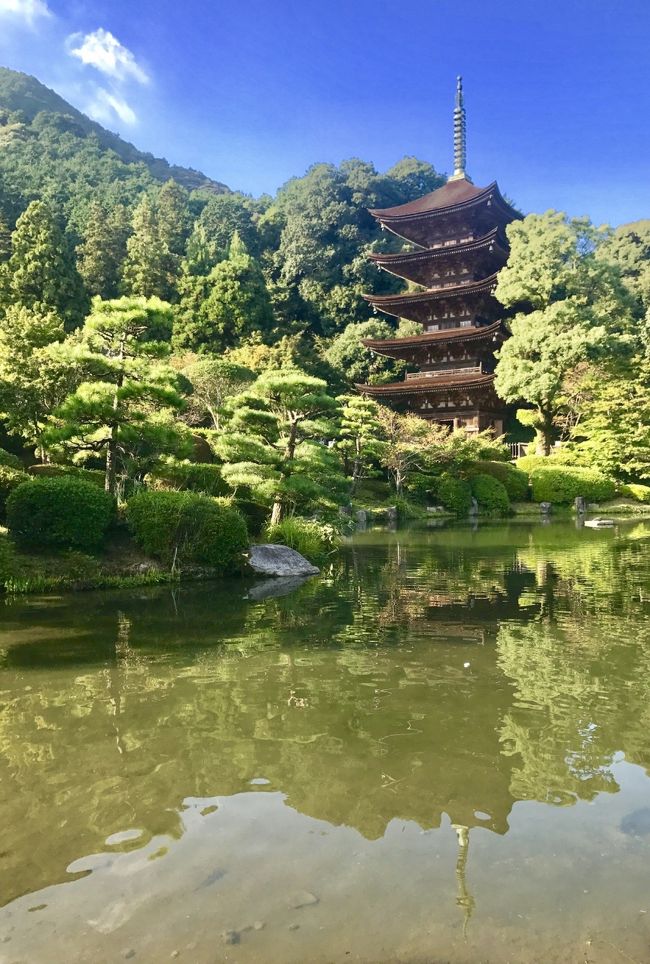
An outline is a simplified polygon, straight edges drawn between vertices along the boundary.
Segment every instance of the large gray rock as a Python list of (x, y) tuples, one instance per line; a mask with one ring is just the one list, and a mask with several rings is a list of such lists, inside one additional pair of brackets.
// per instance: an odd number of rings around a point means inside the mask
[(271, 544), (251, 545), (248, 558), (249, 566), (257, 573), (271, 577), (305, 576), (318, 574), (320, 570), (313, 565), (298, 552), (286, 546)]

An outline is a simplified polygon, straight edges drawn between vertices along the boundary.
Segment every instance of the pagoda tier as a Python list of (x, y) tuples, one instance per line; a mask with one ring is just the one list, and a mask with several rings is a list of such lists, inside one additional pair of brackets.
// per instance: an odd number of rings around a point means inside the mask
[(424, 369), (430, 368), (435, 364), (441, 366), (455, 367), (457, 363), (480, 359), (486, 371), (492, 371), (492, 356), (494, 351), (503, 341), (505, 334), (501, 320), (478, 327), (428, 332), (413, 336), (391, 339), (363, 339), (362, 344), (379, 354), (401, 360)]
[(382, 226), (403, 239), (427, 248), (443, 245), (446, 241), (459, 242), (476, 239), (490, 232), (496, 225), (502, 229), (513, 220), (522, 217), (502, 196), (495, 181), (484, 188), (475, 187), (467, 176), (449, 181), (442, 187), (414, 201), (394, 207), (383, 209), (371, 209), (371, 213)]
[(494, 374), (467, 370), (464, 374), (453, 372), (446, 373), (436, 372), (408, 374), (404, 381), (383, 385), (356, 385), (358, 391), (403, 412), (412, 414), (441, 423), (452, 429), (464, 429), (470, 431), (480, 431), (491, 428), (498, 434), (503, 433), (503, 406), (494, 389)]
[(507, 241), (496, 226), (492, 231), (480, 238), (458, 243), (452, 240), (443, 245), (423, 250), (393, 254), (371, 253), (370, 258), (378, 267), (404, 279), (429, 288), (438, 288), (451, 284), (458, 284), (487, 277), (500, 269), (506, 263), (508, 252)]
[(491, 294), (497, 282), (497, 275), (493, 274), (480, 280), (469, 279), (459, 284), (454, 282), (423, 291), (414, 291), (396, 295), (380, 295), (364, 294), (363, 297), (375, 308), (399, 318), (405, 318), (419, 323), (432, 330), (446, 327), (451, 328), (470, 326), (478, 321), (493, 321), (503, 310)]

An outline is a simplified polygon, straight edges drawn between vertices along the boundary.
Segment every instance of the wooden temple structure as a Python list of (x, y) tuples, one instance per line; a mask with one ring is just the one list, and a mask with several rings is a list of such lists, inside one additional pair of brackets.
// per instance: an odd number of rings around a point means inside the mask
[(364, 295), (375, 309), (421, 324), (422, 333), (406, 337), (364, 340), (364, 345), (378, 353), (406, 362), (418, 372), (408, 372), (403, 380), (383, 385), (356, 385), (359, 391), (393, 407), (449, 426), (475, 432), (490, 428), (502, 435), (504, 419), (503, 405), (494, 389), (495, 351), (507, 334), (502, 323), (503, 309), (493, 294), (498, 272), (509, 257), (505, 226), (522, 216), (507, 203), (495, 182), (483, 188), (476, 187), (466, 173), (466, 126), (461, 77), (458, 78), (454, 115), (454, 173), (442, 187), (414, 201), (391, 208), (370, 210), (381, 226), (410, 244), (402, 252), (393, 254), (375, 253), (370, 256), (377, 266), (410, 283), (407, 291), (397, 295)]

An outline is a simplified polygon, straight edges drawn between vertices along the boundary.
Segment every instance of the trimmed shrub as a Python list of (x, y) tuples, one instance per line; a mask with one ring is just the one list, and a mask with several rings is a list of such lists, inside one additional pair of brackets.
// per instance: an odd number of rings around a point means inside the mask
[(476, 474), (471, 481), (471, 490), (480, 507), (487, 512), (497, 514), (505, 514), (509, 511), (510, 503), (507, 491), (503, 483), (491, 475), (483, 474)]
[(4, 466), (20, 470), (23, 470), (23, 464), (18, 456), (5, 450), (5, 449), (0, 448), (0, 466)]
[(12, 467), (0, 465), (0, 521), (6, 520), (6, 502), (12, 491), (29, 479), (26, 473)]
[(615, 497), (616, 487), (614, 481), (593, 469), (563, 466), (537, 468), (531, 473), (532, 497), (534, 502), (548, 502), (560, 504), (570, 504), (580, 495), (590, 502), (598, 502), (607, 501)]
[(149, 487), (156, 490), (168, 490), (179, 491), (188, 490), (214, 496), (219, 496), (227, 494), (228, 488), (222, 478), (220, 467), (216, 464), (169, 460), (155, 467), (148, 475), (145, 480)]
[(127, 523), (136, 541), (145, 552), (168, 563), (196, 563), (211, 566), (221, 572), (233, 570), (248, 545), (248, 536), (245, 521), (235, 509), (207, 496), (190, 492), (160, 491), (141, 491), (130, 499), (126, 508)]
[(620, 486), (619, 493), (621, 496), (631, 498), (638, 502), (645, 503), (650, 502), (650, 486), (638, 483), (628, 483)]
[(29, 474), (37, 478), (74, 478), (91, 483), (104, 490), (105, 480), (105, 472), (100, 469), (89, 469), (77, 466), (52, 463), (40, 464), (31, 465), (28, 469)]
[(264, 537), (268, 542), (287, 546), (297, 551), (310, 560), (321, 559), (335, 550), (340, 542), (339, 534), (332, 525), (298, 517), (289, 517), (275, 525), (266, 527), (264, 531)]
[(523, 501), (527, 499), (529, 494), (529, 481), (527, 473), (517, 468), (510, 463), (498, 461), (478, 461), (475, 470), (476, 474), (489, 475), (502, 483), (510, 501)]
[(113, 497), (101, 490), (94, 484), (80, 479), (63, 477), (28, 480), (18, 486), (11, 494), (7, 502), (7, 522), (12, 535), (21, 544), (33, 548), (93, 550), (100, 547), (115, 516), (115, 501)]
[(439, 479), (435, 491), (436, 498), (445, 508), (459, 516), (464, 516), (468, 514), (472, 503), (472, 494), (470, 484), (465, 480), (456, 478), (448, 473), (443, 473)]

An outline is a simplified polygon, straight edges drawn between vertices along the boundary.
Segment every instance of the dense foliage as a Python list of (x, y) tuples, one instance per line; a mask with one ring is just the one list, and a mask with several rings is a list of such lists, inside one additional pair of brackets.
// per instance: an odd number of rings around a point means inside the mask
[(127, 519), (134, 538), (147, 553), (173, 566), (185, 563), (204, 564), (224, 573), (235, 568), (248, 544), (246, 525), (241, 515), (233, 508), (201, 494), (189, 492), (159, 491), (141, 491), (127, 503)]
[(567, 466), (535, 468), (530, 475), (533, 501), (565, 504), (569, 504), (582, 495), (588, 502), (602, 502), (613, 498), (616, 492), (616, 488), (614, 482), (596, 470)]
[(101, 547), (114, 516), (115, 502), (111, 495), (101, 490), (94, 484), (83, 480), (69, 477), (36, 479), (27, 481), (17, 487), (8, 498), (6, 508), (7, 522), (11, 535), (19, 544), (37, 549), (48, 548), (53, 550), (70, 549), (92, 550)]
[(480, 473), (473, 476), (471, 482), (471, 491), (478, 504), (479, 508), (490, 514), (497, 514), (502, 515), (507, 513), (510, 507), (510, 502), (505, 485), (492, 475)]

